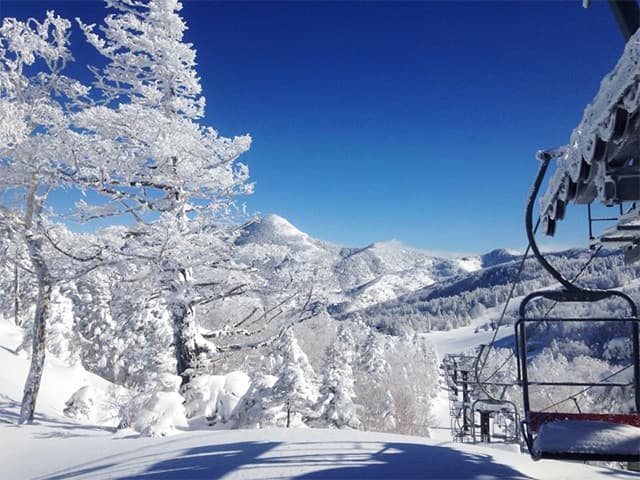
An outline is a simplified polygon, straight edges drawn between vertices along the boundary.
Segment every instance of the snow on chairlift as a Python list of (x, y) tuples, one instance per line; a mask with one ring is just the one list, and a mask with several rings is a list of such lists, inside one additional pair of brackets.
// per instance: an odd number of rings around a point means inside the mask
[[(567, 146), (538, 154), (541, 164), (527, 208), (526, 219), (527, 233), (532, 250), (543, 267), (562, 285), (562, 289), (533, 292), (521, 302), (516, 329), (519, 381), (522, 387), (525, 418), (522, 423), (522, 431), (527, 445), (534, 458), (605, 461), (640, 461), (640, 332), (636, 305), (630, 297), (619, 291), (589, 290), (576, 287), (559, 273), (543, 256), (536, 245), (532, 216), (533, 207), (550, 161), (556, 159), (556, 169), (541, 200), (540, 224), (545, 235), (554, 236), (558, 220), (563, 220), (569, 202), (589, 205), (589, 229), (591, 246), (616, 246), (623, 249), (627, 264), (640, 259), (640, 206), (635, 202), (640, 202), (640, 29), (640, 9), (636, 1), (610, 0), (609, 4), (627, 43), (620, 59), (612, 72), (605, 77), (593, 102), (587, 106), (580, 124), (574, 130)], [(599, 382), (555, 382), (529, 379), (528, 363), (531, 359), (527, 337), (530, 328), (543, 321), (547, 323), (559, 322), (564, 325), (568, 322), (614, 322), (627, 327), (632, 348), (630, 362), (622, 368), (632, 373), (632, 381), (621, 381), (622, 375), (614, 375)], [(622, 299), (628, 304), (631, 315), (626, 318), (530, 318), (525, 315), (528, 304), (539, 297), (558, 302), (594, 302), (615, 298)], [(630, 411), (583, 413), (579, 407), (579, 395), (593, 388), (625, 389), (633, 399)], [(532, 407), (531, 389), (542, 388), (552, 391), (569, 388), (577, 389), (573, 396), (539, 409)], [(619, 206), (619, 214), (612, 218), (602, 219), (592, 217), (590, 204), (597, 199), (608, 207)], [(597, 238), (593, 237), (592, 223), (601, 220), (614, 221), (615, 225)], [(626, 211), (622, 206), (626, 203), (632, 203)]]
[[(522, 387), (525, 418), (522, 423), (523, 436), (533, 459), (557, 459), (591, 461), (640, 461), (640, 350), (638, 342), (638, 322), (636, 305), (627, 295), (616, 291), (597, 291), (577, 289), (573, 291), (561, 290), (551, 290), (535, 292), (527, 296), (521, 303), (519, 319), (516, 323), (516, 336), (518, 356), (518, 379)], [(531, 379), (528, 367), (531, 357), (527, 338), (531, 325), (539, 325), (543, 320), (546, 324), (575, 322), (596, 323), (611, 322), (628, 328), (632, 346), (631, 358), (628, 363), (606, 378), (596, 382), (550, 381)], [(629, 318), (534, 318), (526, 316), (526, 309), (530, 302), (539, 298), (560, 302), (590, 302), (604, 300), (617, 297), (627, 302), (632, 313)], [(580, 411), (578, 399), (582, 393), (595, 388), (622, 389), (633, 398), (632, 412), (584, 413)], [(547, 394), (560, 391), (564, 392), (568, 388), (576, 389), (575, 393), (555, 403), (539, 408), (532, 406), (532, 389), (545, 389)], [(617, 380), (621, 372), (631, 370), (632, 381)], [(572, 407), (579, 412), (567, 411)], [(559, 411), (549, 411), (553, 408)]]
[[(572, 133), (568, 145), (556, 150), (557, 163), (555, 171), (548, 184), (546, 193), (541, 200), (541, 226), (545, 234), (551, 236), (555, 234), (558, 222), (564, 218), (569, 202), (588, 205), (589, 237), (592, 246), (602, 245), (622, 248), (625, 254), (625, 262), (630, 263), (640, 259), (640, 207), (636, 203), (640, 198), (640, 34), (638, 27), (640, 20), (640, 10), (636, 1), (622, 0), (610, 0), (610, 5), (627, 42), (623, 54), (612, 72), (605, 77), (595, 98), (586, 108), (582, 120)], [(608, 207), (618, 206), (619, 210), (603, 218), (594, 218), (591, 213), (591, 203), (596, 199)], [(593, 222), (608, 221), (615, 223), (596, 238), (593, 234)]]

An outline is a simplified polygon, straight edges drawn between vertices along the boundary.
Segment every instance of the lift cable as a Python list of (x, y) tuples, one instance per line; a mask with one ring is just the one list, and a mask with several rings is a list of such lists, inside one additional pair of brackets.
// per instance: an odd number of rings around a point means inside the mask
[[(593, 388), (597, 386), (604, 386), (602, 385), (590, 385), (576, 393), (571, 395), (564, 399), (554, 403), (550, 405), (539, 411), (543, 412), (547, 411), (563, 403), (571, 400), (575, 400), (575, 398), (585, 393)], [(614, 377), (633, 366), (633, 364), (630, 364), (616, 371), (604, 378), (599, 380), (599, 382), (605, 382), (610, 379)]]
[[(492, 337), (490, 344), (488, 345), (487, 352), (478, 371), (476, 368), (476, 378), (479, 382), (480, 377), (486, 365), (487, 360), (491, 350), (494, 346), (500, 328), (503, 322), (510, 302), (513, 298), (516, 286), (519, 281), (524, 268), (525, 263), (531, 249), (530, 245), (528, 245), (520, 263), (515, 277), (511, 285), (511, 288), (508, 296), (503, 308)], [(535, 231), (539, 227), (540, 219), (536, 222)]]
[[(592, 254), (585, 264), (581, 268), (573, 278), (570, 283), (576, 282), (582, 274), (587, 268), (590, 264), (597, 256), (602, 248), (601, 244)], [(504, 367), (516, 354), (512, 351), (511, 353), (500, 366), (495, 369), (484, 381), (486, 383), (504, 368)], [(555, 300), (545, 313), (542, 318), (533, 324), (534, 327), (538, 325), (544, 321), (555, 307), (559, 303)], [(479, 372), (482, 373), (482, 370)]]
[[(575, 282), (597, 255), (602, 247), (597, 248), (590, 258), (573, 279), (569, 280), (546, 260), (540, 251), (535, 239), (535, 235), (540, 224), (540, 217), (533, 227), (532, 214), (535, 201), (550, 162), (562, 154), (562, 149), (547, 151), (541, 151), (537, 153), (537, 158), (541, 162), (538, 173), (531, 190), (525, 216), (527, 235), (529, 243), (522, 260), (516, 277), (513, 282), (509, 296), (506, 302), (490, 343), (479, 370), (477, 361), (475, 366), (476, 381), (481, 389), (489, 398), (493, 398), (480, 382), (480, 377), (485, 367), (489, 355), (494, 346), (499, 330), (504, 320), (508, 305), (513, 296), (516, 285), (521, 275), (529, 250), (532, 250), (542, 266), (560, 283), (568, 290), (585, 290), (579, 287), (575, 286)], [(493, 377), (510, 360), (514, 353), (512, 353), (497, 370), (492, 373), (489, 378)], [(546, 317), (558, 302), (554, 302), (545, 315)]]

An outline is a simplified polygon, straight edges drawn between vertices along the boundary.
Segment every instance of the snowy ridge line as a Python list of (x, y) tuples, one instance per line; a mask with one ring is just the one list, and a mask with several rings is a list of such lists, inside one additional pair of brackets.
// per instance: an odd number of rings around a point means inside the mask
[(608, 205), (620, 202), (615, 176), (626, 166), (625, 145), (634, 139), (634, 135), (638, 130), (638, 110), (640, 106), (640, 31), (635, 33), (627, 43), (620, 59), (614, 69), (602, 80), (599, 91), (592, 103), (587, 106), (580, 123), (572, 132), (569, 144), (555, 151), (559, 156), (556, 170), (549, 182), (547, 190), (541, 201), (541, 218), (545, 234), (552, 236), (555, 232), (555, 222), (564, 218), (566, 204), (571, 201), (578, 203), (590, 203), (596, 198)]

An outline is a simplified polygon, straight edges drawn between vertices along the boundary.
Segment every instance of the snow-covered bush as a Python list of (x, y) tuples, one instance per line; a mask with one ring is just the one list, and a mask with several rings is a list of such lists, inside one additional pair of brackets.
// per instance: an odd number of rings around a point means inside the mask
[(238, 428), (262, 428), (282, 424), (283, 420), (283, 413), (281, 405), (273, 405), (271, 401), (272, 389), (279, 377), (271, 375), (258, 373), (254, 378), (248, 390), (240, 400), (233, 414), (233, 418)]
[(228, 374), (224, 377), (225, 379), (223, 390), (218, 393), (217, 407), (213, 421), (227, 422), (231, 417), (242, 396), (246, 393), (250, 386), (250, 379), (245, 373), (236, 371)]
[(177, 427), (186, 427), (188, 424), (185, 413), (183, 397), (177, 391), (180, 384), (180, 378), (174, 375), (169, 375), (165, 374), (157, 379), (157, 390), (152, 391), (146, 395), (142, 395), (144, 402), (140, 404), (140, 409), (133, 417), (132, 427), (143, 435), (148, 436), (164, 436), (173, 433)]
[[(223, 388), (224, 384), (224, 377), (220, 376), (200, 375), (193, 378), (182, 390), (182, 394), (185, 400), (185, 411), (187, 418), (194, 418), (202, 416), (210, 417), (216, 412), (217, 398), (217, 392)], [(216, 389), (212, 382), (218, 384)]]
[(144, 436), (164, 436), (173, 433), (177, 427), (184, 427), (188, 426), (184, 410), (183, 401), (182, 396), (177, 392), (154, 392), (143, 405), (141, 409), (138, 413), (133, 423), (133, 427)]
[(90, 385), (85, 385), (75, 392), (72, 395), (66, 403), (63, 412), (66, 416), (76, 419), (91, 419), (94, 413), (95, 401), (95, 393), (93, 387)]
[(195, 377), (181, 390), (185, 400), (185, 410), (188, 418), (206, 417), (210, 424), (229, 422), (240, 400), (250, 388), (250, 378), (242, 372), (235, 371), (225, 375), (202, 375)]

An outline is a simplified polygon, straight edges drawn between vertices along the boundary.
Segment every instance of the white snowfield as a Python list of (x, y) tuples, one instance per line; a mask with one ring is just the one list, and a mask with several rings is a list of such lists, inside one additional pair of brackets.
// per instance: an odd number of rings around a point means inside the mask
[(28, 367), (27, 357), (12, 354), (20, 339), (19, 329), (0, 318), (0, 447), (1, 456), (0, 479), (5, 480), (36, 480), (140, 478), (145, 479), (239, 479), (312, 478), (405, 479), (414, 478), (437, 479), (629, 479), (638, 477), (621, 471), (553, 461), (535, 462), (512, 447), (461, 444), (449, 442), (447, 431), (436, 430), (432, 439), (350, 430), (292, 429), (220, 430), (192, 427), (169, 437), (159, 438), (141, 437), (129, 430), (114, 432), (112, 428), (68, 419), (62, 415), (66, 400), (81, 387), (89, 384), (96, 393), (97, 402), (104, 410), (98, 418), (108, 418), (108, 403), (100, 403), (106, 395), (110, 383), (83, 370), (80, 366), (68, 367), (52, 358), (47, 362), (35, 425), (17, 425), (22, 384)]
[(102, 479), (125, 478), (158, 479), (270, 479), (278, 478), (377, 479), (407, 479), (414, 478), (437, 479), (590, 479), (635, 478), (630, 474), (578, 464), (569, 464), (552, 461), (533, 462), (529, 457), (518, 452), (483, 446), (443, 443), (427, 439), (396, 435), (344, 430), (284, 429), (208, 431), (192, 431), (166, 438), (142, 438), (126, 433), (113, 434), (99, 428), (51, 419), (29, 427), (3, 425), (0, 434), (2, 452), (12, 452), (3, 456), (2, 478), (6, 480), (19, 479)]

